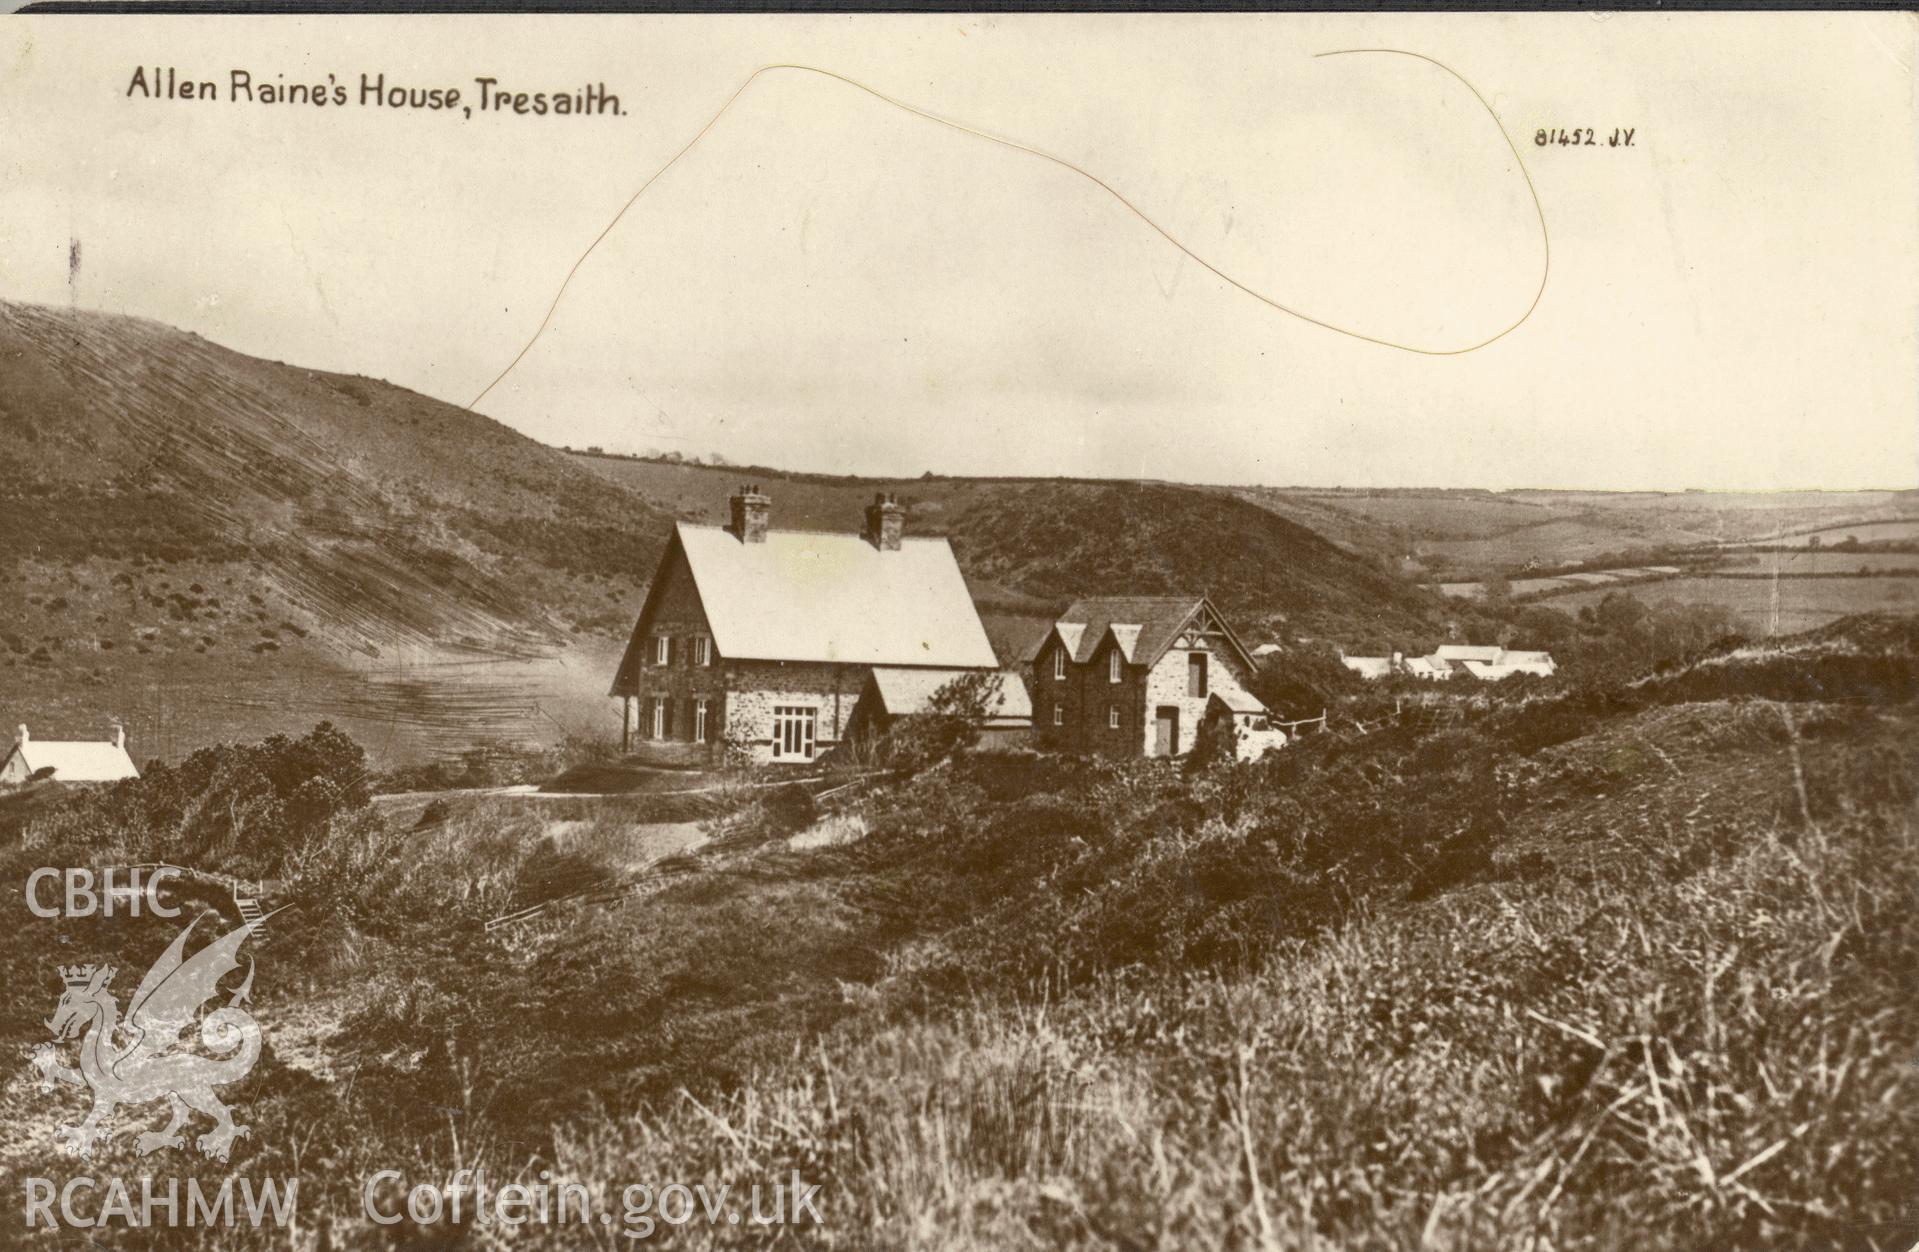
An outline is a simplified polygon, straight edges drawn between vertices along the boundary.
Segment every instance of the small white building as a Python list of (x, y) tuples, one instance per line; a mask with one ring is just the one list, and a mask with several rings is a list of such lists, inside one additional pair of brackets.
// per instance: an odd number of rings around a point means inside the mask
[(1556, 665), (1548, 652), (1508, 650), (1495, 645), (1441, 645), (1431, 656), (1408, 658), (1397, 652), (1387, 657), (1365, 657), (1341, 656), (1342, 664), (1368, 680), (1398, 675), (1436, 681), (1447, 680), (1462, 674), (1486, 681), (1495, 681), (1520, 673), (1550, 677), (1556, 670)]
[(111, 738), (103, 741), (65, 741), (32, 739), (27, 725), (18, 726), (14, 742), (4, 760), (0, 760), (0, 785), (13, 786), (24, 784), (43, 770), (50, 770), (49, 780), (62, 783), (104, 783), (139, 777), (138, 772), (126, 750), (124, 728), (115, 725)]

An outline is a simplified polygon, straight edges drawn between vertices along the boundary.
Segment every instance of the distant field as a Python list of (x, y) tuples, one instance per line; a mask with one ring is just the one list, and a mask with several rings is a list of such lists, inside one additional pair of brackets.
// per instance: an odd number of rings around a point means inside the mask
[(1433, 494), (1390, 493), (1373, 496), (1352, 494), (1311, 495), (1305, 492), (1286, 492), (1294, 498), (1309, 499), (1333, 509), (1358, 515), (1385, 525), (1407, 527), (1420, 537), (1464, 539), (1486, 538), (1522, 527), (1553, 521), (1561, 511), (1536, 502), (1479, 494)]
[(1704, 541), (1698, 533), (1669, 528), (1651, 528), (1614, 524), (1605, 519), (1567, 518), (1479, 539), (1421, 541), (1417, 547), (1421, 554), (1439, 557), (1456, 565), (1515, 570), (1531, 561), (1549, 565), (1594, 559), (1629, 550), (1690, 545)]
[[(1679, 566), (1643, 566), (1579, 572), (1547, 578), (1516, 579), (1510, 582), (1511, 594), (1516, 597), (1539, 595), (1544, 593), (1675, 576), (1683, 572)], [(1445, 596), (1462, 599), (1478, 598), (1484, 595), (1484, 584), (1479, 582), (1440, 583), (1439, 589)]]
[(1810, 547), (1816, 539), (1819, 546), (1830, 547), (1850, 537), (1856, 537), (1860, 542), (1919, 541), (1919, 518), (1886, 519), (1835, 525), (1816, 531), (1748, 542), (1744, 547), (1763, 542), (1765, 546)]
[[(1746, 631), (1757, 636), (1792, 633), (1822, 626), (1843, 616), (1865, 612), (1919, 613), (1919, 579), (1888, 577), (1782, 578), (1778, 579), (1686, 577), (1627, 587), (1624, 591), (1648, 603), (1717, 604), (1733, 611)], [(1599, 603), (1612, 589), (1597, 588), (1549, 598), (1544, 605), (1568, 612)]]
[(1919, 553), (1854, 553), (1829, 549), (1802, 549), (1794, 552), (1759, 552), (1732, 557), (1714, 568), (1725, 571), (1758, 573), (1775, 571), (1789, 575), (1824, 574), (1846, 574), (1862, 572), (1919, 570)]

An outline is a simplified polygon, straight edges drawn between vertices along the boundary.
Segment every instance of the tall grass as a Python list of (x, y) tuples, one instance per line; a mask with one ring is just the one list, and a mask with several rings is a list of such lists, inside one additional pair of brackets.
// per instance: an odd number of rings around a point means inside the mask
[[(828, 1186), (828, 1244), (852, 1247), (1204, 1247), (1905, 1248), (1909, 1243), (1919, 1124), (1918, 922), (1910, 905), (1919, 869), (1909, 772), (1888, 792), (1884, 765), (1912, 765), (1910, 753), (1891, 759), (1825, 756), (1807, 808), (1743, 836), (1701, 867), (1680, 853), (1556, 872), (1524, 884), (1496, 883), (1342, 924), (1233, 971), (1113, 970), (1067, 989), (1033, 987), (873, 1032), (844, 1030), (718, 1098), (683, 1097), (567, 1133), (557, 1148), (558, 1170), (602, 1189), (635, 1177), (750, 1178), (793, 1169)], [(690, 1246), (729, 1246), (737, 1232), (690, 1227)]]

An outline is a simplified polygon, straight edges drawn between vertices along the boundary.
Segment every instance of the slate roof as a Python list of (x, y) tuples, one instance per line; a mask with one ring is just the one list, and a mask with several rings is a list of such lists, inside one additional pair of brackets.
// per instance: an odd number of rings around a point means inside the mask
[(679, 522), (676, 529), (719, 654), (727, 659), (997, 669), (997, 661), (947, 539), (905, 536), (898, 551), (881, 551), (860, 534), (769, 529), (763, 543), (744, 543), (725, 527)]
[[(1130, 663), (1149, 664), (1163, 654), (1186, 622), (1203, 603), (1203, 596), (1175, 596), (1155, 597), (1133, 596), (1090, 598), (1076, 601), (1060, 616), (1059, 629), (1073, 651), (1075, 663), (1089, 663), (1103, 641), (1108, 627), (1112, 626)], [(1077, 637), (1067, 634), (1078, 627)]]
[(135, 778), (139, 776), (132, 759), (123, 747), (112, 741), (52, 741), (31, 739), (25, 743), (13, 743), (5, 757), (0, 757), (0, 768), (16, 754), (20, 755), (29, 774), (50, 766), (54, 769), (51, 780), (59, 782), (104, 782)]
[[(894, 717), (927, 712), (933, 695), (945, 684), (972, 671), (961, 669), (931, 669), (876, 666), (871, 673), (886, 712)], [(1032, 716), (1031, 700), (1024, 684), (1016, 674), (999, 670), (994, 676), (999, 701), (990, 707), (986, 725), (1030, 724)]]

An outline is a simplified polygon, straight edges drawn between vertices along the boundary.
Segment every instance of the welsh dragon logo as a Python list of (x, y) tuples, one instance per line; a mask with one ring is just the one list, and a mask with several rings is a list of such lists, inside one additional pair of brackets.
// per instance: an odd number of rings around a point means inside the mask
[(262, 1032), (256, 1019), (240, 1005), (249, 1000), (253, 975), (252, 958), (242, 984), (200, 1023), (200, 1042), (213, 1056), (178, 1050), (185, 1030), (217, 994), (219, 981), (239, 966), (239, 948), (267, 921), (264, 916), (223, 934), (187, 959), (185, 945), (200, 918), (183, 930), (145, 975), (130, 1002), (124, 1023), (109, 987), (117, 971), (114, 967), (89, 965), (59, 968), (66, 988), (47, 1026), (57, 1042), (82, 1035), (77, 1069), (61, 1063), (55, 1043), (36, 1047), (32, 1064), (41, 1071), (41, 1090), (51, 1091), (56, 1081), (92, 1089), (94, 1102), (84, 1122), (59, 1127), (55, 1141), (68, 1155), (91, 1156), (95, 1143), (112, 1137), (115, 1107), (167, 1100), (171, 1117), (164, 1129), (140, 1133), (135, 1146), (143, 1157), (165, 1147), (185, 1147), (181, 1130), (193, 1110), (214, 1118), (215, 1127), (195, 1141), (203, 1154), (225, 1162), (235, 1139), (249, 1134), (213, 1091), (243, 1079), (258, 1060)]

